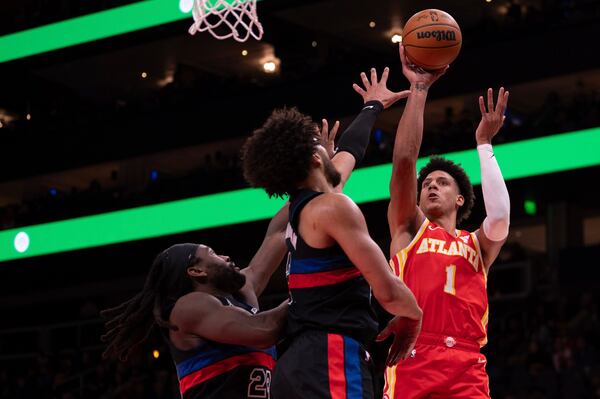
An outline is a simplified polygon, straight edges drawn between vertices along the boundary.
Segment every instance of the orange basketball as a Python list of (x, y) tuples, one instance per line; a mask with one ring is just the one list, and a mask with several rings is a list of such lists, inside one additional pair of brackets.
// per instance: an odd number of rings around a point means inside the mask
[(456, 59), (460, 50), (462, 42), (462, 36), (460, 28), (454, 18), (446, 12), (435, 9), (428, 9), (419, 12), (412, 16), (404, 26), (402, 42), (405, 48), (405, 53), (407, 57), (411, 62), (420, 67), (427, 70), (434, 70), (442, 68)]

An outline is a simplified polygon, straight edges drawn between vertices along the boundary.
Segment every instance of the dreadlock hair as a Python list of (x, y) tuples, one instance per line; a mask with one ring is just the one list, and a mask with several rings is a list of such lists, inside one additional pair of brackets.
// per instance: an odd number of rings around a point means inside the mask
[(192, 280), (187, 274), (187, 269), (199, 260), (194, 256), (198, 246), (194, 244), (177, 244), (162, 252), (155, 258), (148, 274), (142, 291), (127, 301), (113, 308), (103, 310), (100, 315), (106, 320), (105, 325), (106, 333), (101, 337), (101, 341), (109, 343), (103, 354), (103, 358), (117, 358), (122, 361), (126, 361), (133, 349), (147, 339), (156, 323), (159, 327), (177, 331), (177, 326), (171, 324), (167, 319), (172, 307), (180, 297), (194, 290)]
[(443, 171), (451, 175), (458, 185), (459, 193), (464, 197), (465, 203), (457, 210), (457, 224), (468, 218), (474, 205), (475, 197), (472, 185), (468, 176), (462, 167), (452, 161), (436, 156), (432, 156), (429, 163), (420, 170), (417, 181), (417, 198), (420, 198), (422, 183), (431, 172), (438, 170)]
[(311, 118), (299, 112), (297, 108), (284, 108), (274, 110), (263, 126), (255, 130), (252, 135), (246, 141), (242, 149), (243, 169), (245, 179), (251, 186), (263, 188), (270, 197), (274, 196), (281, 197), (288, 195), (295, 190), (300, 183), (308, 177), (310, 171), (311, 159), (315, 149), (315, 144), (319, 142), (316, 135), (317, 127)]

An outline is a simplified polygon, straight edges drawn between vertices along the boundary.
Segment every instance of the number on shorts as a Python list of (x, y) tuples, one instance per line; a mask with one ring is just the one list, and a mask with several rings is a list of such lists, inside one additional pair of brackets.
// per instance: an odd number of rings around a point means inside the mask
[(248, 387), (248, 398), (254, 398), (269, 399), (270, 397), (271, 371), (260, 368), (254, 368), (250, 374), (250, 381)]
[(455, 295), (456, 293), (455, 286), (455, 282), (456, 266), (454, 265), (450, 265), (446, 267), (446, 282), (444, 288), (444, 292), (449, 293), (447, 294)]

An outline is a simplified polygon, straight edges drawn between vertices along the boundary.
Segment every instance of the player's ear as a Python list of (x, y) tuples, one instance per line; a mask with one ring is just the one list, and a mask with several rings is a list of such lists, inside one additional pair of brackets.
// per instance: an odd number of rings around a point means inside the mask
[(463, 196), (460, 194), (458, 194), (456, 202), (457, 206), (463, 206), (465, 202), (464, 196)]
[(200, 279), (202, 279), (207, 277), (207, 273), (203, 270), (197, 266), (192, 266), (187, 268), (187, 274), (194, 279), (202, 278)]
[(320, 167), (322, 164), (323, 163), (322, 156), (319, 151), (315, 150), (312, 155), (311, 161), (311, 165), (314, 167)]

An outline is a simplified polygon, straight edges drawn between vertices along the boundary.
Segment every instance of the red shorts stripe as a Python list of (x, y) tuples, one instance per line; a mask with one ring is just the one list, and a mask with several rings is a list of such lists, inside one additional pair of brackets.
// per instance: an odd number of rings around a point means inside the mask
[(346, 383), (345, 368), (344, 345), (344, 341), (343, 336), (334, 334), (328, 334), (328, 370), (329, 384), (331, 399), (346, 399)]
[(396, 276), (402, 278), (402, 276), (400, 276), (400, 270), (399, 257), (400, 256), (396, 255), (392, 257), (392, 259), (394, 266)]
[(297, 289), (317, 287), (337, 284), (361, 276), (361, 272), (355, 268), (345, 268), (337, 270), (325, 272), (302, 274), (290, 274), (288, 278), (288, 285), (290, 289)]
[(180, 391), (182, 395), (189, 389), (209, 379), (229, 371), (239, 366), (263, 366), (270, 369), (273, 369), (275, 365), (275, 361), (271, 355), (261, 352), (253, 352), (250, 353), (239, 355), (228, 358), (196, 371), (184, 377), (180, 381)]

